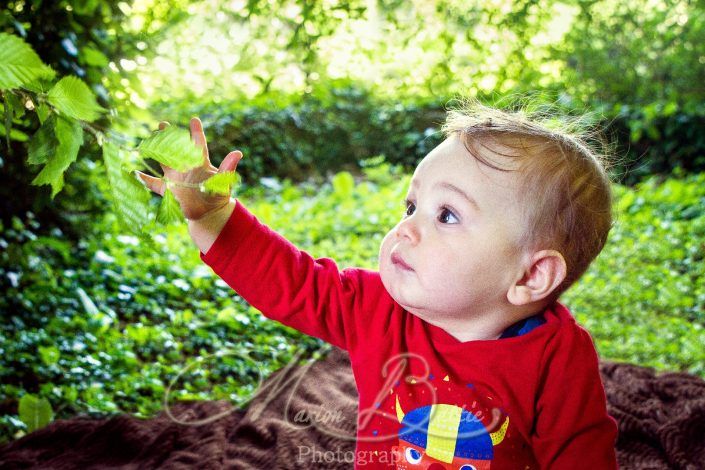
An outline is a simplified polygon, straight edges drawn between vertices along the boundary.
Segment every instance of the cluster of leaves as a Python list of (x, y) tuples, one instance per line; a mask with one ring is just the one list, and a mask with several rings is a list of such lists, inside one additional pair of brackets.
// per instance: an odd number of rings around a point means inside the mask
[[(23, 40), (16, 36), (0, 33), (0, 89), (3, 93), (3, 103), (5, 118), (5, 134), (9, 142), (13, 119), (22, 117), (28, 107), (35, 109), (42, 125), (30, 143), (28, 162), (32, 164), (43, 164), (42, 170), (32, 182), (36, 185), (48, 184), (52, 186), (52, 197), (64, 186), (63, 173), (77, 157), (79, 148), (83, 143), (83, 130), (79, 121), (94, 122), (102, 111), (90, 89), (78, 78), (71, 76), (64, 77), (46, 91), (46, 83), (50, 83), (55, 74)], [(26, 86), (24, 91), (12, 92)]]
[[(13, 313), (0, 329), (0, 436), (6, 441), (30, 429), (19, 418), (20, 399), (29, 393), (47, 400), (56, 417), (67, 417), (82, 413), (131, 413), (150, 417), (163, 407), (164, 394), (172, 381), (177, 381), (169, 399), (224, 399), (243, 404), (256, 386), (257, 379), (288, 362), (299, 348), (311, 353), (321, 343), (264, 318), (203, 265), (183, 226), (171, 226), (164, 236), (156, 236), (157, 251), (132, 236), (125, 236), (112, 212), (95, 222), (77, 246), (62, 240), (59, 233), (36, 237), (39, 222), (30, 218), (26, 225), (17, 218), (1, 231), (0, 286), (7, 294), (0, 301), (0, 311)], [(618, 219), (605, 249), (581, 280), (563, 298), (581, 322), (591, 331), (603, 358), (695, 373), (705, 377), (705, 329), (705, 261), (702, 254), (705, 229), (705, 174), (662, 180), (652, 178), (632, 189), (615, 185)], [(385, 231), (401, 217), (409, 173), (378, 158), (366, 160), (361, 180), (341, 171), (323, 185), (267, 179), (261, 187), (247, 189), (238, 197), (258, 218), (316, 257), (334, 256), (340, 268), (353, 265), (375, 269), (378, 249)], [(216, 353), (229, 352), (213, 360)]]
[[(119, 109), (128, 120), (129, 103), (111, 102), (107, 90), (120, 94), (126, 89), (119, 68), (109, 69), (110, 60), (118, 51), (129, 56), (136, 50), (134, 36), (122, 24), (124, 16), (116, 0), (97, 1), (91, 0), (83, 1), (59, 0), (50, 2), (41, 0), (8, 0), (0, 11), (0, 32), (18, 35), (34, 49), (42, 60), (56, 71), (58, 76), (73, 75), (81, 78), (97, 96), (99, 103)], [(61, 225), (65, 228), (73, 227), (76, 217), (87, 217), (104, 210), (107, 201), (89, 185), (92, 160), (101, 157), (88, 140), (84, 146), (84, 155), (89, 158), (80, 160), (65, 177), (67, 187), (59, 200), (51, 200), (50, 191), (39, 190), (29, 184), (37, 173), (27, 161), (27, 144), (30, 136), (36, 133), (41, 124), (35, 112), (15, 113), (12, 119), (12, 131), (7, 137), (5, 125), (0, 126), (0, 135), (9, 147), (1, 150), (0, 167), (0, 218), (7, 223), (14, 214), (23, 214), (28, 210), (41, 215), (44, 220), (51, 219), (52, 225)], [(104, 119), (99, 119), (96, 124), (104, 124)]]
[[(84, 82), (73, 76), (67, 76), (54, 83), (55, 71), (43, 62), (30, 46), (17, 36), (0, 33), (0, 89), (2, 93), (6, 136), (11, 136), (13, 119), (20, 117), (29, 109), (35, 110), (41, 125), (29, 142), (27, 163), (44, 166), (32, 182), (33, 185), (52, 185), (52, 199), (64, 186), (64, 173), (77, 158), (84, 141), (84, 130), (90, 131), (102, 147), (107, 179), (117, 215), (127, 230), (141, 235), (155, 217), (150, 217), (149, 194), (146, 188), (138, 183), (131, 171), (137, 168), (148, 167), (145, 159), (151, 159), (182, 172), (201, 165), (203, 161), (202, 152), (192, 141), (188, 133), (176, 127), (170, 127), (142, 141), (137, 150), (123, 147), (114, 139), (90, 125), (104, 112), (92, 92)], [(168, 185), (156, 215), (156, 222), (166, 224), (182, 219), (179, 207)], [(236, 182), (235, 172), (229, 172), (210, 179), (201, 185), (202, 191), (230, 193), (230, 185)]]

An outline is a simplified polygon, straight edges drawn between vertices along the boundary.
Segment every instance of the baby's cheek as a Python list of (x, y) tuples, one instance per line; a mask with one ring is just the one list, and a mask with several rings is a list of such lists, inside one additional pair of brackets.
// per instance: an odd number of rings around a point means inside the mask
[(389, 262), (389, 259), (394, 238), (393, 231), (386, 234), (382, 241), (380, 245), (378, 256), (378, 263), (380, 267), (384, 264)]

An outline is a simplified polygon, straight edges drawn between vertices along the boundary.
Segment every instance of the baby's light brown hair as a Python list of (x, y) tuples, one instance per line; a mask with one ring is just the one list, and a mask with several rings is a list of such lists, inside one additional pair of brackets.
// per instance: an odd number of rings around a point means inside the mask
[[(609, 151), (603, 140), (596, 141), (590, 134), (580, 134), (574, 130), (576, 120), (557, 120), (554, 115), (543, 113), (530, 114), (525, 111), (505, 111), (484, 106), (475, 101), (463, 101), (460, 106), (450, 110), (442, 129), (446, 137), (458, 135), (470, 154), (483, 164), (500, 171), (520, 171), (519, 203), (522, 208), (522, 220), (525, 231), (518, 243), (517, 250), (529, 252), (545, 249), (554, 249), (563, 254), (567, 267), (566, 279), (545, 299), (551, 303), (580, 278), (605, 245), (612, 223), (612, 197), (609, 173)], [(513, 169), (502, 168), (486, 157), (492, 155), (516, 159)]]

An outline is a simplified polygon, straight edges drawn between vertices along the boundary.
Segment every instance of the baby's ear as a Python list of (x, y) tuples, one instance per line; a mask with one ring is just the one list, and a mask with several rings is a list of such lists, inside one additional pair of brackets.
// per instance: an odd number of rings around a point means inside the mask
[(507, 293), (507, 298), (510, 303), (518, 306), (527, 304), (542, 300), (551, 294), (561, 283), (565, 279), (567, 270), (565, 261), (561, 253), (555, 250), (543, 250), (533, 254), (530, 260), (530, 264), (524, 273), (522, 278), (510, 287)]

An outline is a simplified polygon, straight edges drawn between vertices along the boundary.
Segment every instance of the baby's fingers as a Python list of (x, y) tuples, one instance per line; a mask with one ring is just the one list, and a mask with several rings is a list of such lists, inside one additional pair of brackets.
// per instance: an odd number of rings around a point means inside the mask
[(140, 179), (144, 182), (147, 188), (163, 197), (165, 190), (165, 184), (164, 179), (153, 177), (137, 170), (136, 173)]
[(207, 168), (210, 164), (209, 156), (206, 139), (200, 119), (195, 117), (190, 120), (190, 127), (191, 135), (192, 139), (197, 147), (201, 147), (203, 154), (203, 163)]

